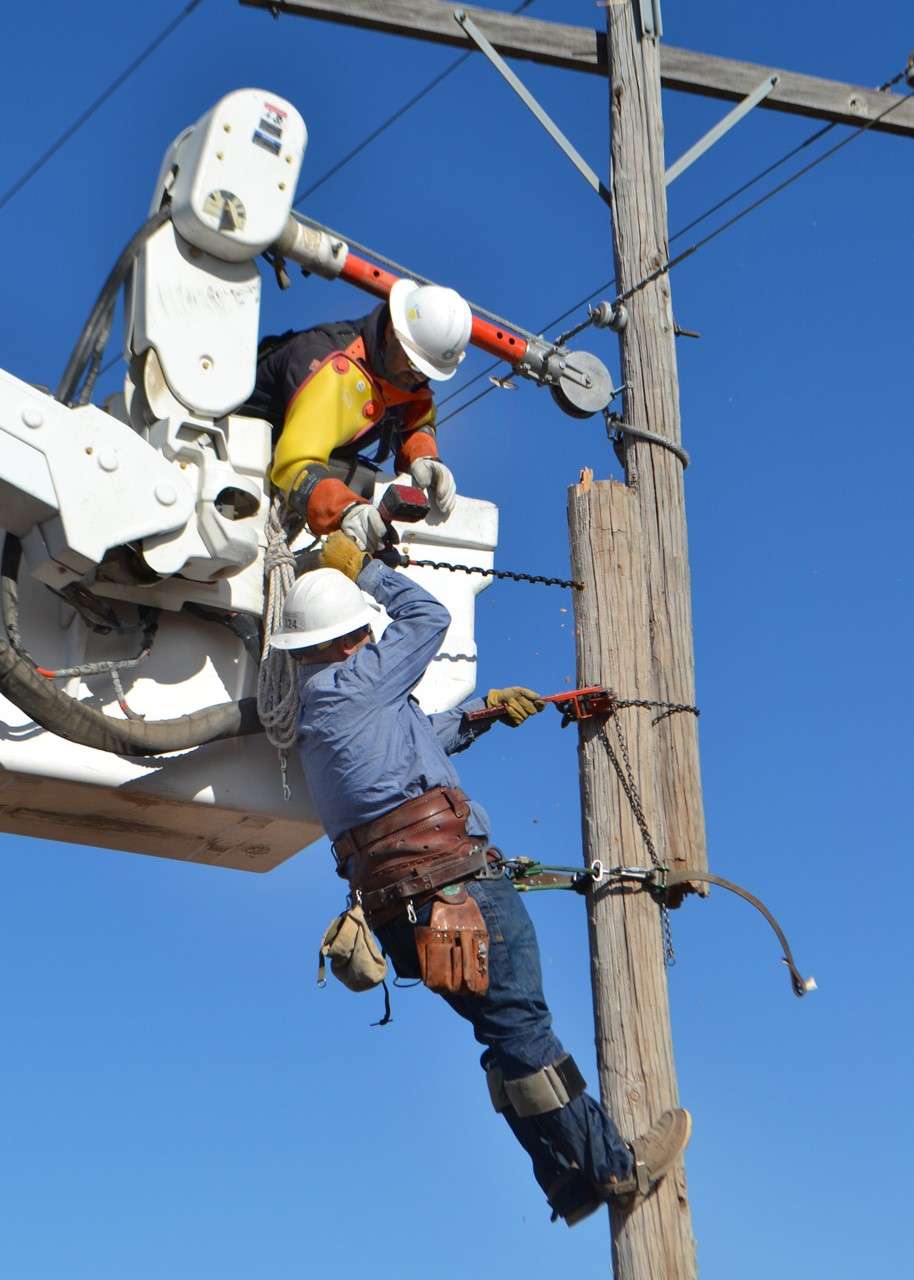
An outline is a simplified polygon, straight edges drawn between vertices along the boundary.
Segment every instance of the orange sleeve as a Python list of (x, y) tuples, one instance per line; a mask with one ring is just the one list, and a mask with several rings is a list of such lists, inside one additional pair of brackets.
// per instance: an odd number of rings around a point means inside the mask
[(401, 472), (408, 472), (412, 463), (419, 459), (424, 457), (437, 459), (439, 455), (434, 435), (423, 429), (418, 429), (401, 439), (395, 462), (397, 470)]
[(307, 498), (306, 508), (308, 525), (315, 535), (323, 535), (340, 528), (340, 520), (345, 510), (355, 503), (362, 503), (366, 500), (360, 497), (340, 480), (334, 477), (326, 477), (315, 484)]

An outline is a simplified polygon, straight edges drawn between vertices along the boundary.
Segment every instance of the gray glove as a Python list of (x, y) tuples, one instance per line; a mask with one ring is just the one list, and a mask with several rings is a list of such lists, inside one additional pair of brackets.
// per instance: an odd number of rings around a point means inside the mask
[(427, 492), (441, 516), (446, 519), (455, 508), (457, 491), (454, 477), (450, 469), (438, 460), (426, 457), (422, 457), (413, 462), (410, 469), (411, 477), (416, 485)]
[(344, 511), (340, 525), (341, 531), (354, 541), (360, 550), (372, 553), (383, 543), (387, 530), (385, 523), (377, 509), (369, 503), (354, 503)]

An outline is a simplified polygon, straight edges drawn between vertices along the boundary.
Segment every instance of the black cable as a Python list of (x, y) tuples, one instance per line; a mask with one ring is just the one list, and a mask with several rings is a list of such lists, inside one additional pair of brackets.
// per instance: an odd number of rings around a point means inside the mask
[(666, 274), (679, 264), (722, 234), (843, 148), (855, 140), (905, 102), (914, 98), (914, 92), (906, 95), (899, 95), (897, 99), (876, 116), (859, 127), (748, 205), (646, 277), (617, 296), (616, 304), (626, 301), (648, 284)]
[(93, 389), (101, 371), (99, 367), (110, 337), (116, 309), (116, 297), (111, 300), (103, 319), (98, 328), (84, 383), (78, 397), (78, 405), (83, 406), (90, 402)]
[[(444, 80), (466, 62), (477, 50), (471, 49), (462, 54), (437, 75), (362, 140), (307, 188), (296, 195), (292, 207), (296, 207), (312, 194), (353, 159), (388, 128), (395, 123)], [(534, 0), (523, 0), (511, 12), (518, 15), (530, 6)]]
[[(787, 187), (866, 131), (914, 94), (900, 96), (876, 117), (861, 124), (839, 142), (777, 185), (649, 276), (616, 298), (616, 302), (624, 301), (651, 281), (666, 273)], [(803, 141), (710, 207), (671, 236), (670, 245), (680, 239), (696, 226), (729, 203), (801, 151), (837, 127), (839, 122), (832, 122), (816, 130)], [(614, 277), (584, 296), (543, 328), (551, 328), (570, 315), (595, 296), (614, 287), (616, 282)], [(475, 383), (499, 367), (502, 362), (498, 359), (439, 401), (439, 407), (461, 394)], [(496, 388), (492, 385), (452, 411), (441, 422), (449, 420)], [(903, 70), (881, 85), (877, 91), (885, 91), (906, 77), (907, 71)]]
[[(292, 207), (297, 207), (376, 139), (452, 73), (465, 63), (477, 51), (469, 50), (457, 58), (446, 68), (429, 82), (376, 128), (372, 131), (308, 187), (297, 194)], [(94, 377), (104, 376), (121, 358), (118, 354), (98, 370)], [(511, 12), (515, 14), (521, 13), (532, 4), (535, 0), (523, 0)], [(498, 361), (492, 368), (497, 367)], [(199, 4), (201, 0), (194, 0)]]
[(0, 693), (45, 730), (82, 745), (123, 755), (156, 755), (192, 748), (209, 742), (262, 732), (254, 696), (210, 707), (167, 720), (115, 719), (56, 688), (51, 680), (40, 675), (28, 654), (12, 642), (18, 635), (18, 598), (17, 581), (21, 559), (21, 544), (17, 536), (7, 532), (0, 555), (0, 603), (5, 633), (0, 631)]
[[(483, 398), (496, 388), (494, 384), (487, 387), (442, 418), (436, 418), (436, 425), (439, 426), (450, 420), (460, 412)], [(500, 361), (495, 363), (501, 363)]]
[(0, 196), (0, 211), (18, 193), (90, 118), (160, 46), (200, 4), (203, 0), (190, 0), (183, 9), (123, 71), (24, 173)]
[[(695, 227), (767, 176), (789, 160), (839, 126), (839, 121), (832, 121), (814, 131), (797, 145), (706, 210), (681, 229), (670, 239), (670, 243), (686, 234)], [(903, 70), (876, 88), (875, 92), (885, 92), (906, 76), (906, 70)]]
[(70, 406), (88, 362), (100, 363), (101, 353), (97, 348), (100, 338), (107, 338), (119, 290), (124, 281), (138, 251), (147, 238), (171, 216), (167, 205), (150, 217), (138, 230), (125, 247), (108, 276), (82, 329), (55, 394), (56, 400)]

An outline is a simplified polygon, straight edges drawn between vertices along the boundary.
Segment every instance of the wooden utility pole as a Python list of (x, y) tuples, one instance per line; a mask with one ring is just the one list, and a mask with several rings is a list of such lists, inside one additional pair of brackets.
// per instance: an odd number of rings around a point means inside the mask
[[(694, 666), (682, 463), (673, 451), (623, 436), (626, 483), (584, 480), (570, 492), (569, 513), (573, 575), (586, 585), (575, 601), (579, 684), (604, 683), (621, 697), (693, 704)], [(661, 922), (657, 904), (636, 886), (598, 889), (588, 903), (595, 1020), (603, 1102), (626, 1136), (643, 1133), (665, 1109), (678, 1105)], [(647, 827), (663, 863), (706, 868), (696, 721), (688, 714), (671, 715), (653, 727), (651, 710), (630, 707), (605, 724), (584, 722), (580, 740), (582, 815), (585, 857), (608, 866), (652, 865), (645, 837), (608, 755), (610, 745), (625, 769), (618, 729), (624, 736)], [(669, 261), (658, 45), (639, 30), (637, 6), (613, 4), (607, 8), (607, 47), (610, 96), (613, 248), (618, 291), (623, 294)], [(624, 422), (680, 443), (679, 390), (669, 278), (664, 274), (629, 298), (627, 325), (620, 335)], [(641, 1206), (627, 1214), (611, 1209), (615, 1276), (623, 1280), (693, 1280), (696, 1264), (684, 1172), (680, 1166)]]
[[(618, 291), (623, 294), (669, 262), (661, 87), (728, 100), (745, 98), (767, 77), (772, 83), (759, 108), (914, 137), (914, 100), (893, 94), (666, 46), (642, 29), (642, 17), (658, 11), (651, 0), (606, 0), (607, 32), (434, 0), (242, 0), (254, 7), (473, 49), (455, 15), (465, 10), (500, 55), (609, 77), (612, 168), (613, 243)], [(610, 685), (620, 697), (693, 704), (694, 670), (682, 463), (673, 451), (623, 435), (624, 484), (594, 480), (588, 471), (569, 493), (569, 518), (573, 573), (587, 588), (575, 596), (578, 685)], [(706, 859), (696, 721), (685, 712), (653, 724), (650, 710), (627, 707), (603, 725), (592, 719), (581, 724), (580, 742), (582, 817), (586, 861), (610, 867), (650, 865), (645, 826), (664, 865), (705, 869)], [(598, 1060), (603, 1101), (627, 1137), (639, 1134), (678, 1100), (671, 1038), (661, 916), (655, 902), (637, 887), (604, 882), (591, 897), (589, 922)], [(662, 272), (626, 302), (630, 320), (621, 335), (624, 423), (680, 444), (678, 381), (669, 276)], [(629, 1215), (612, 1211), (615, 1280), (693, 1280), (697, 1267), (682, 1166)], [(609, 757), (611, 747), (626, 772), (620, 728), (645, 822), (640, 824)]]

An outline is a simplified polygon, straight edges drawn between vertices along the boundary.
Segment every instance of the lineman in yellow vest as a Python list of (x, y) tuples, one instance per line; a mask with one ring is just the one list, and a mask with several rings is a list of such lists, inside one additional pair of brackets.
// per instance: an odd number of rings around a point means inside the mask
[(434, 508), (446, 519), (455, 505), (456, 487), (451, 471), (439, 460), (435, 436), (435, 408), (428, 380), (443, 381), (454, 376), (470, 339), (472, 316), (466, 301), (452, 289), (401, 279), (394, 284), (388, 300), (360, 320), (327, 324), (262, 340), (255, 389), (242, 412), (268, 420), (273, 425), (274, 455), (270, 479), (317, 536), (340, 528), (364, 550), (374, 551), (383, 540), (386, 529), (378, 511), (346, 482), (347, 471), (367, 447), (376, 443), (375, 464), (393, 453), (397, 472), (408, 472), (417, 486), (427, 491)]

